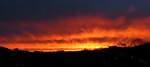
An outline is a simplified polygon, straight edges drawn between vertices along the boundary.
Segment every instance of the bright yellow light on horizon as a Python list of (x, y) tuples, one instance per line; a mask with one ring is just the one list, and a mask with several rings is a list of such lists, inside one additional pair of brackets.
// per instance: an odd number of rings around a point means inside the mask
[(37, 50), (42, 51), (46, 50), (44, 51), (61, 51), (59, 50), (68, 51), (78, 51), (86, 49), (87, 50), (92, 50), (102, 48), (108, 48), (109, 47), (107, 43), (100, 43), (92, 42), (89, 42), (85, 43), (71, 43), (57, 44), (52, 43), (42, 44), (38, 43), (40, 44), (15, 44), (11, 45), (13, 44), (8, 44), (3, 47), (12, 48), (10, 49), (18, 48), (22, 50), (36, 51)]
[(92, 50), (100, 48), (108, 48), (109, 47), (108, 44), (102, 43), (89, 42), (87, 43), (78, 43), (74, 46), (71, 48), (79, 48), (83, 49)]

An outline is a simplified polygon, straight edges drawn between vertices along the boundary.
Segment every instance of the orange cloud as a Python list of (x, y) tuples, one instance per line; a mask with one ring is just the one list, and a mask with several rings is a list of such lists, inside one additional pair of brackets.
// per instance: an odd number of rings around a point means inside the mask
[[(3, 46), (10, 48), (14, 48), (27, 49), (27, 48), (34, 49), (34, 48), (39, 49), (49, 49), (56, 48), (56, 50), (62, 48), (79, 48), (83, 49), (88, 48), (86, 49), (101, 48), (106, 48), (110, 46), (135, 46), (130, 44), (132, 41), (136, 42), (138, 41), (133, 41), (137, 39), (138, 39), (139, 42), (150, 41), (150, 37), (149, 33), (150, 29), (150, 23), (149, 17), (141, 18), (126, 18), (125, 16), (119, 17), (114, 19), (106, 18), (91, 16), (81, 16), (79, 17), (72, 17), (62, 18), (57, 20), (49, 21), (42, 21), (45, 23), (39, 22), (39, 24), (21, 24), (20, 28), (21, 27), (24, 29), (28, 28), (34, 30), (30, 32), (26, 31), (25, 30), (22, 34), (16, 35), (14, 35), (10, 37), (0, 37), (0, 40), (1, 44), (5, 44)], [(126, 45), (121, 45), (125, 43)], [(139, 41), (139, 38), (140, 39), (142, 40)], [(50, 22), (52, 23), (47, 23)]]

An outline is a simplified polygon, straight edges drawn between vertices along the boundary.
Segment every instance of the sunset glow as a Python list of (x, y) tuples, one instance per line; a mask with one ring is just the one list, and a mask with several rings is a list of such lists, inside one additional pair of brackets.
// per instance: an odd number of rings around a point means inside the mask
[[(24, 50), (31, 50), (29, 51), (35, 50), (39, 50), (43, 51), (45, 48), (45, 50), (54, 51), (64, 50), (65, 51), (77, 51), (86, 49), (91, 50), (101, 48), (107, 48), (110, 46), (128, 47), (132, 47), (142, 43), (150, 40), (150, 36), (148, 35), (150, 30), (149, 27), (146, 27), (145, 24), (149, 24), (148, 21), (150, 21), (149, 18), (139, 19), (131, 19), (127, 21), (133, 22), (133, 23), (125, 27), (126, 28), (122, 27), (119, 26), (124, 25), (125, 19), (120, 18), (114, 19), (109, 19), (97, 17), (92, 17), (94, 16), (90, 17), (80, 17), (80, 19), (76, 18), (68, 18), (60, 19), (52, 22), (57, 22), (57, 24), (52, 26), (53, 27), (45, 25), (47, 24), (37, 25), (33, 25), (34, 28), (39, 29), (39, 31), (44, 32), (46, 32), (41, 34), (36, 34), (28, 32), (23, 32), (23, 34), (19, 35), (14, 35), (10, 37), (1, 36), (0, 39), (2, 46), (12, 49), (17, 48)], [(141, 23), (140, 25), (138, 24), (134, 24), (137, 22)], [(59, 31), (63, 29), (65, 30), (61, 32)], [(55, 34), (53, 34), (50, 32), (55, 32)], [(53, 26), (57, 26), (60, 28), (55, 27)], [(55, 28), (55, 30), (52, 29)], [(63, 25), (62, 23), (63, 21)]]

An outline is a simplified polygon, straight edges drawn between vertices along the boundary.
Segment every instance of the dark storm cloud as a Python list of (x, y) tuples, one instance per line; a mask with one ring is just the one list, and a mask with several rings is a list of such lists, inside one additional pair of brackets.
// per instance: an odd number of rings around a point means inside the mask
[[(96, 26), (103, 27), (111, 28), (111, 26), (106, 26), (98, 25), (95, 23), (90, 24), (86, 25), (82, 24), (77, 24), (74, 22), (73, 24), (75, 25), (66, 25), (69, 23), (60, 22), (62, 23), (52, 22), (51, 21), (49, 22), (48, 20), (56, 20), (60, 17), (80, 16), (88, 15), (91, 16), (91, 15), (101, 16), (108, 18), (114, 18), (122, 16), (124, 17), (122, 18), (119, 19), (125, 23), (116, 28), (118, 29), (124, 26), (126, 27), (132, 22), (124, 21), (124, 19), (128, 18), (141, 17), (150, 16), (149, 14), (150, 8), (150, 1), (148, 0), (0, 0), (0, 34), (3, 35), (16, 35), (21, 34), (26, 32), (38, 34), (49, 34), (48, 31), (53, 32), (58, 32), (58, 31), (63, 33), (66, 32), (66, 27), (67, 29), (67, 31), (70, 30), (78, 29), (82, 27), (84, 27), (88, 28), (88, 25), (89, 25), (96, 27)], [(108, 23), (112, 23), (110, 22), (105, 22)]]
[(84, 14), (88, 14), (97, 15), (98, 12), (106, 13), (106, 15), (111, 16), (118, 16), (122, 15), (126, 13), (126, 11), (130, 5), (134, 5), (136, 7), (137, 11), (134, 13), (137, 15), (147, 15), (146, 13), (150, 11), (150, 1), (148, 0), (1, 0), (0, 3), (0, 10), (1, 8), (0, 15), (1, 15), (0, 19), (3, 20), (27, 20), (25, 19), (32, 20), (45, 19), (49, 19), (53, 17), (64, 16), (70, 16)]
[(97, 15), (97, 13), (101, 12), (106, 14), (108, 16), (119, 16), (125, 14), (126, 11), (130, 5), (134, 5), (136, 7), (137, 11), (137, 15), (139, 14), (146, 15), (148, 15), (144, 13), (146, 12), (146, 13), (150, 11), (150, 1), (148, 0), (1, 0), (0, 3), (0, 10), (1, 8), (0, 15), (1, 15), (0, 20), (34, 20), (45, 19), (49, 19), (53, 17), (64, 16), (71, 16), (83, 14), (90, 15)]

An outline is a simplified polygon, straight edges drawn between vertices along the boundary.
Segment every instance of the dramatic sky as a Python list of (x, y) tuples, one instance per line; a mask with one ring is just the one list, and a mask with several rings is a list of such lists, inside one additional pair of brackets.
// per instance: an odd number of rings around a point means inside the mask
[[(117, 44), (121, 42), (129, 43), (131, 41), (143, 42), (144, 41), (150, 41), (150, 7), (150, 0), (0, 0), (0, 44), (3, 46), (10, 48), (18, 48), (23, 49), (34, 48), (38, 49), (57, 48), (101, 48), (111, 46), (117, 43)], [(122, 45), (125, 46), (129, 46), (127, 45)]]

